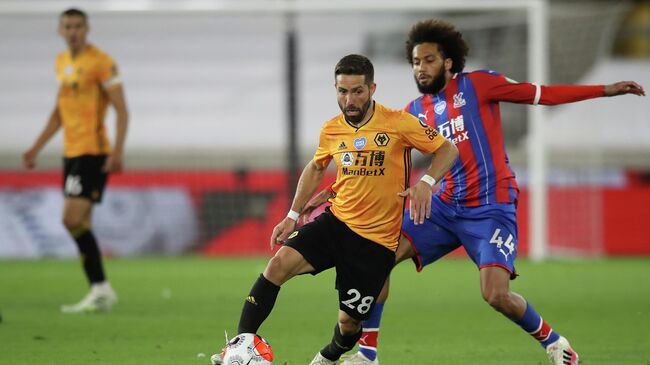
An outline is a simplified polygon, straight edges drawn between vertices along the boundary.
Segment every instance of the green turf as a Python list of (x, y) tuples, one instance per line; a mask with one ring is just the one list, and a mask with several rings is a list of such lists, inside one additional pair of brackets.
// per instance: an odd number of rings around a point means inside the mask
[[(209, 364), (209, 355), (222, 347), (225, 329), (234, 336), (243, 299), (265, 263), (264, 259), (219, 260), (190, 257), (108, 260), (107, 268), (120, 298), (120, 304), (109, 315), (63, 315), (58, 312), (59, 304), (77, 301), (84, 293), (85, 287), (77, 261), (0, 261), (0, 310), (4, 319), (0, 326), (0, 364), (56, 365), (93, 364), (140, 365), (171, 364)], [(382, 365), (435, 364), (453, 365), (460, 364), (546, 364), (545, 353), (531, 338), (486, 305), (480, 297), (477, 270), (468, 260), (443, 260), (418, 275), (407, 262), (396, 268), (392, 277), (391, 297), (386, 307), (380, 339), (380, 360)], [(650, 259), (622, 259), (601, 261), (572, 261), (532, 264), (523, 260), (517, 263), (521, 277), (513, 282), (513, 288), (525, 296), (554, 328), (570, 339), (586, 365), (650, 365)], [(314, 277), (309, 275), (292, 279), (282, 290), (273, 312), (259, 331), (273, 345), (278, 365), (308, 364), (315, 352), (330, 340), (338, 306), (332, 271)]]

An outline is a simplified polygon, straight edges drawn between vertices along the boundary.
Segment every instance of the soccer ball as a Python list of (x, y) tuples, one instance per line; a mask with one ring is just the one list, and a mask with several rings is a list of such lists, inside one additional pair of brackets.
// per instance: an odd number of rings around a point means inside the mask
[(265, 339), (258, 335), (251, 333), (242, 333), (230, 340), (226, 346), (223, 353), (223, 365), (271, 365), (274, 357), (271, 347)]

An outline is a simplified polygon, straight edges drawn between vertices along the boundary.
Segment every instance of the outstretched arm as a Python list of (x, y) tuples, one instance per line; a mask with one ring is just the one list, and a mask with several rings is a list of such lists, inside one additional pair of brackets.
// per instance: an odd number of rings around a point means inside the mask
[(54, 134), (58, 131), (61, 126), (61, 121), (57, 105), (52, 112), (45, 127), (37, 138), (32, 147), (23, 153), (23, 165), (28, 169), (35, 167), (35, 163), (36, 157), (40, 151), (46, 144)]
[(537, 105), (555, 105), (575, 102), (599, 97), (631, 94), (644, 96), (645, 92), (642, 86), (632, 81), (622, 81), (608, 85), (541, 85), (525, 82), (519, 83), (497, 74), (481, 72), (471, 73), (472, 79), (476, 81), (477, 86), (490, 101), (495, 102), (503, 101), (517, 103)]
[(425, 175), (427, 178), (424, 177), (413, 186), (398, 195), (403, 197), (410, 196), (410, 218), (414, 221), (414, 225), (423, 224), (425, 217), (430, 219), (431, 203), (431, 197), (433, 185), (441, 179), (449, 170), (457, 159), (459, 153), (455, 145), (450, 140), (445, 140), (443, 144), (435, 151), (431, 164)]
[[(293, 202), (291, 207), (291, 211), (299, 215), (305, 205), (309, 199), (314, 193), (320, 184), (324, 176), (326, 167), (318, 164), (312, 159), (304, 169), (299, 180)], [(274, 229), (270, 241), (271, 250), (276, 244), (282, 244), (294, 230), (299, 216), (293, 217), (286, 216)]]
[(546, 105), (555, 105), (580, 101), (592, 98), (607, 96), (608, 97), (621, 95), (632, 94), (640, 96), (644, 96), (645, 92), (642, 86), (632, 81), (621, 81), (616, 83), (607, 85), (596, 85), (592, 86), (584, 85), (559, 85), (543, 86), (539, 87), (539, 104)]

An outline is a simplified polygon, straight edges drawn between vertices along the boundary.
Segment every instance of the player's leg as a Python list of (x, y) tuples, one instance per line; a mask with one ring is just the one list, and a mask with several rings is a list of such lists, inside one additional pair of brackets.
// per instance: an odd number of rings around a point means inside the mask
[(93, 203), (88, 199), (81, 197), (66, 197), (64, 200), (63, 219), (63, 223), (66, 228), (76, 243), (79, 251), (83, 268), (87, 279), (90, 285), (106, 281), (102, 263), (100, 251), (95, 237), (91, 229), (91, 218)]
[(79, 251), (83, 269), (86, 277), (90, 285), (90, 292), (79, 302), (72, 305), (65, 305), (61, 307), (62, 312), (67, 313), (75, 313), (99, 311), (108, 311), (117, 301), (117, 297), (110, 284), (106, 279), (102, 261), (102, 256), (96, 239), (91, 229), (92, 202), (85, 198), (65, 197), (64, 204), (63, 223), (75, 241)]
[(514, 265), (517, 254), (517, 230), (514, 204), (502, 204), (500, 205), (472, 208), (465, 218), (469, 218), (465, 222), (466, 230), (463, 234), (462, 240), (467, 252), (480, 268), (480, 287), (483, 298), (490, 306), (508, 318), (532, 336), (546, 349), (552, 348), (550, 344), (562, 344), (566, 342), (568, 349), (571, 353), (566, 363), (563, 358), (554, 364), (569, 365), (577, 364), (577, 355), (563, 338), (549, 326), (528, 302), (520, 295), (511, 291), (508, 283), (517, 276)]
[[(409, 210), (405, 212), (403, 219), (402, 234), (396, 254), (396, 264), (410, 258), (414, 261), (418, 271), (427, 265), (459, 247), (458, 239), (449, 231), (443, 227), (448, 225), (446, 219), (451, 213), (437, 197), (432, 197), (432, 216), (422, 225), (414, 225), (409, 218)], [(373, 308), (368, 319), (363, 321), (363, 332), (358, 344), (358, 352), (346, 358), (342, 365), (374, 365), (378, 364), (377, 350), (380, 325), (384, 307), (389, 293), (389, 280), (387, 280), (379, 296), (376, 304)]]
[[(368, 319), (363, 321), (363, 332), (358, 342), (358, 352), (346, 358), (342, 365), (349, 365), (378, 364), (377, 355), (377, 349), (379, 332), (384, 306), (389, 294), (390, 278), (388, 278), (385, 283), (380, 293)], [(414, 256), (415, 252), (410, 242), (405, 236), (401, 235), (398, 247), (395, 254), (395, 265)]]
[(336, 267), (337, 271), (336, 285), (339, 293), (340, 311), (338, 324), (331, 342), (322, 349), (312, 361), (311, 365), (324, 365), (333, 364), (346, 352), (353, 348), (362, 335), (361, 321), (367, 322), (376, 306), (378, 297), (388, 278), (390, 272), (395, 263), (395, 254), (387, 248), (363, 238), (350, 231), (347, 239), (339, 243), (337, 250), (340, 254)]
[(261, 325), (268, 316), (273, 308), (277, 298), (281, 285), (296, 275), (314, 271), (314, 267), (306, 261), (302, 254), (292, 247), (284, 246), (270, 259), (263, 273), (261, 274), (253, 285), (245, 301), (240, 318), (238, 329), (238, 333), (256, 333)]
[(481, 289), (483, 297), (493, 308), (507, 317), (536, 339), (546, 350), (553, 363), (557, 365), (571, 365), (578, 364), (578, 355), (571, 347), (566, 339), (552, 329), (549, 325), (522, 296), (509, 290), (510, 273), (501, 267), (491, 266), (480, 269)]
[[(264, 271), (255, 282), (244, 302), (238, 326), (238, 333), (256, 333), (261, 325), (269, 315), (275, 304), (281, 285), (296, 275), (315, 271), (314, 267), (308, 262), (300, 251), (304, 252), (301, 238), (298, 242), (290, 240), (285, 246), (280, 248), (269, 261)], [(223, 365), (224, 353), (222, 349), (221, 353), (213, 354), (210, 359), (213, 365)], [(301, 229), (303, 234), (298, 235), (308, 240), (314, 229), (313, 222)], [(310, 247), (317, 247), (318, 242), (314, 242)], [(290, 247), (288, 243), (290, 243), (295, 247)]]
[(334, 333), (331, 342), (318, 352), (309, 365), (330, 365), (335, 364), (342, 354), (353, 348), (361, 336), (361, 321), (352, 317), (347, 313), (345, 311), (339, 310), (338, 321), (334, 329)]
[(64, 191), (65, 195), (63, 213), (63, 224), (70, 233), (77, 245), (85, 274), (90, 285), (90, 291), (83, 300), (74, 305), (62, 306), (62, 311), (66, 313), (76, 313), (90, 311), (107, 311), (117, 302), (117, 298), (105, 275), (100, 248), (91, 226), (93, 204), (101, 201), (106, 182), (108, 176), (101, 171), (106, 156), (83, 156), (78, 158), (66, 159), (65, 166), (65, 180)]
[(281, 285), (296, 275), (307, 273), (317, 274), (324, 270), (334, 267), (337, 254), (334, 250), (333, 243), (339, 240), (340, 232), (338, 228), (342, 223), (335, 218), (330, 212), (324, 212), (313, 221), (301, 227), (290, 235), (285, 244), (269, 261), (264, 271), (254, 284), (244, 304), (238, 328), (238, 333), (256, 333), (261, 324), (269, 315), (275, 303)]
[[(237, 333), (256, 333), (273, 308), (280, 290), (280, 286), (298, 274), (309, 273), (316, 274), (334, 266), (334, 259), (336, 253), (332, 251), (332, 241), (336, 240), (339, 233), (334, 227), (339, 223), (330, 212), (326, 211), (311, 222), (301, 227), (295, 232), (291, 234), (283, 247), (278, 250), (268, 263), (264, 271), (257, 279), (246, 298), (241, 314)], [(223, 353), (211, 355), (211, 361), (213, 365), (219, 365), (223, 363)]]

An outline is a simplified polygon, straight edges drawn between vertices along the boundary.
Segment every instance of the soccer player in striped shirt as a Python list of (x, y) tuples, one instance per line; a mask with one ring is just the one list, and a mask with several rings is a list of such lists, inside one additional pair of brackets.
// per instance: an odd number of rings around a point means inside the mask
[[(460, 33), (450, 24), (435, 19), (416, 23), (411, 29), (406, 44), (406, 56), (412, 66), (417, 87), (423, 95), (407, 104), (406, 110), (450, 140), (457, 146), (460, 156), (450, 171), (441, 179), (439, 189), (432, 197), (432, 214), (422, 225), (404, 218), (399, 248), (396, 253), (396, 263), (412, 257), (418, 271), (462, 245), (469, 256), (479, 268), (481, 293), (485, 301), (528, 333), (545, 348), (551, 361), (557, 365), (578, 365), (578, 354), (572, 349), (567, 340), (554, 330), (521, 295), (510, 291), (509, 281), (517, 276), (514, 264), (517, 253), (517, 236), (516, 207), (519, 190), (505, 150), (499, 108), (499, 102), (551, 105), (563, 104), (593, 98), (628, 94), (645, 95), (643, 88), (634, 82), (626, 81), (613, 84), (588, 86), (564, 85), (547, 86), (530, 83), (519, 83), (492, 71), (463, 72), (468, 48)], [(377, 339), (382, 310), (388, 291), (388, 281), (369, 319), (363, 322), (364, 332), (359, 343), (359, 352), (345, 360), (341, 365), (377, 364)], [(305, 208), (304, 214), (325, 201), (330, 193), (322, 192)]]

